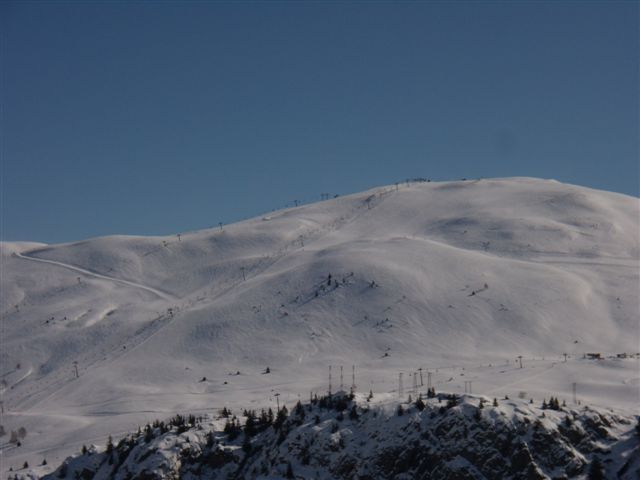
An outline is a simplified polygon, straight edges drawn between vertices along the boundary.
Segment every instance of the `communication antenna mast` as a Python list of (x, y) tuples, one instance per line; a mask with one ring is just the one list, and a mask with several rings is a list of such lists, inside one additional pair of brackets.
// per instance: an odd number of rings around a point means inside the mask
[(356, 387), (355, 376), (355, 365), (352, 365), (352, 388), (351, 386), (352, 392), (355, 392)]

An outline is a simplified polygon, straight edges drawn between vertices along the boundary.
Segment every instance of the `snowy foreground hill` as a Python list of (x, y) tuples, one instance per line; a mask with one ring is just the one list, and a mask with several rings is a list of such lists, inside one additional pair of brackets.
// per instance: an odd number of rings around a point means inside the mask
[[(567, 403), (566, 412), (556, 419), (540, 420), (546, 432), (556, 432), (568, 413), (586, 432), (584, 406), (609, 422), (607, 440), (586, 450), (577, 443), (566, 447), (584, 466), (598, 448), (610, 451), (609, 474), (615, 474), (633, 452), (632, 432), (640, 398), (640, 301), (639, 297), (640, 203), (637, 198), (543, 180), (516, 178), (435, 183), (409, 182), (273, 213), (240, 223), (164, 237), (113, 236), (67, 244), (1, 243), (1, 373), (2, 396), (1, 472), (22, 472), (26, 460), (37, 475), (53, 471), (67, 456), (95, 443), (97, 459), (110, 434), (115, 440), (156, 419), (164, 420), (178, 413), (213, 419), (224, 405), (237, 412), (286, 405), (290, 410), (299, 399), (328, 392), (330, 365), (332, 390), (349, 389), (387, 399), (391, 410), (410, 393), (425, 393), (429, 383), (440, 393), (517, 399), (505, 414), (516, 430), (515, 411), (527, 411), (534, 425), (542, 400), (554, 396)], [(373, 423), (353, 428), (367, 445), (356, 455), (363, 460), (383, 445), (391, 446), (398, 438), (370, 442), (366, 435), (404, 428), (405, 415), (388, 429)], [(446, 415), (465, 416), (480, 397), (468, 397)], [(416, 421), (425, 432), (437, 427), (425, 418)], [(540, 475), (562, 474), (537, 462)], [(304, 440), (311, 426), (294, 425)], [(570, 471), (569, 476), (587, 474), (584, 468)], [(588, 353), (600, 353), (603, 359), (589, 358)], [(33, 469), (46, 457), (48, 465)]]

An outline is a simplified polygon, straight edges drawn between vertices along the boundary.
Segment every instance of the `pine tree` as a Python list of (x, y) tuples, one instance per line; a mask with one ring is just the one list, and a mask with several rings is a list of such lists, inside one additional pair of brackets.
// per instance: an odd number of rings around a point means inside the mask
[(415, 403), (416, 408), (420, 411), (423, 411), (425, 407), (425, 404), (423, 400), (422, 399), (421, 395), (418, 395), (418, 396)]
[(285, 477), (289, 479), (293, 479), (295, 478), (292, 466), (290, 462), (289, 462), (287, 466)]
[(153, 440), (154, 436), (153, 429), (151, 428), (147, 425), (147, 426), (145, 429), (144, 441), (145, 443), (149, 443)]
[(474, 414), (474, 418), (476, 421), (480, 421), (482, 419), (481, 410), (482, 403), (480, 403), (480, 406), (475, 410)]
[(245, 453), (248, 454), (251, 452), (252, 448), (250, 437), (250, 436), (246, 434), (246, 428), (245, 430), (245, 435), (243, 441), (242, 448)]
[(357, 410), (357, 406), (354, 404), (351, 409), (349, 415), (350, 419), (353, 421), (357, 420), (359, 417)]
[(262, 428), (266, 428), (269, 424), (269, 423), (266, 411), (263, 409), (261, 409), (260, 418), (259, 416), (258, 425)]
[(498, 403), (497, 398), (494, 397), (493, 402), (493, 406), (496, 407), (498, 406)]
[(604, 480), (605, 478), (602, 464), (598, 456), (594, 456), (590, 465), (587, 477), (588, 480)]
[(278, 412), (276, 416), (276, 418), (273, 423), (274, 428), (277, 430), (283, 425), (287, 418), (288, 412), (286, 406), (283, 406)]
[(111, 436), (109, 436), (107, 441), (106, 448), (106, 453), (109, 454), (113, 451), (114, 447), (113, 442), (113, 440)]
[(215, 442), (215, 437), (213, 432), (211, 431), (207, 434), (207, 438), (206, 445), (208, 448), (212, 448), (214, 446)]
[(244, 430), (244, 432), (246, 437), (251, 437), (257, 433), (256, 422), (253, 412), (250, 412), (245, 423)]
[(23, 465), (23, 469), (28, 469), (29, 467), (29, 465), (27, 461), (25, 461)]

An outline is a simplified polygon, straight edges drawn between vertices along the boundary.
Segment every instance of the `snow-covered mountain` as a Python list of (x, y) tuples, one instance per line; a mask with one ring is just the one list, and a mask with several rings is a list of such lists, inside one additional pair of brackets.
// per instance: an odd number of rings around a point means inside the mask
[(474, 398), (470, 396), (441, 395), (402, 402), (380, 401), (376, 398), (352, 398), (343, 393), (298, 404), (291, 412), (245, 411), (239, 418), (227, 409), (223, 410), (225, 417), (174, 417), (166, 422), (156, 421), (121, 439), (109, 440), (103, 449), (83, 447), (80, 453), (68, 459), (47, 478), (93, 478), (97, 480), (153, 479), (244, 478), (269, 479), (277, 478), (326, 479), (521, 479), (574, 478), (598, 472), (605, 478), (636, 479), (640, 472), (640, 430), (628, 418), (588, 408), (573, 409), (552, 403), (554, 408), (546, 408), (521, 400)]
[(28, 431), (19, 448), (2, 436), (3, 471), (45, 455), (52, 464), (85, 443), (102, 443), (108, 434), (119, 435), (151, 419), (186, 412), (195, 414), (216, 411), (223, 405), (249, 408), (295, 402), (299, 395), (327, 391), (331, 364), (333, 388), (352, 385), (354, 369), (356, 389), (383, 393), (398, 390), (401, 371), (405, 389), (430, 382), (440, 390), (514, 396), (521, 392), (537, 399), (553, 394), (573, 402), (574, 383), (578, 400), (630, 413), (640, 401), (638, 358), (583, 359), (584, 353), (637, 353), (640, 349), (639, 261), (640, 257), (640, 203), (637, 198), (543, 180), (513, 178), (435, 183), (409, 182), (276, 212), (236, 224), (164, 237), (113, 236), (60, 245), (1, 243), (1, 353), (3, 425), (7, 432), (23, 427)]

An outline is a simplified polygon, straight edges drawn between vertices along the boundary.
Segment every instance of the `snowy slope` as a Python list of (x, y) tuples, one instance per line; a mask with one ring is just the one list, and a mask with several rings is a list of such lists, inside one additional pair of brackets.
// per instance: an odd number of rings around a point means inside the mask
[(640, 473), (640, 432), (637, 420), (587, 407), (574, 409), (560, 405), (545, 409), (526, 400), (494, 399), (439, 394), (426, 399), (398, 401), (360, 396), (353, 399), (344, 393), (297, 404), (291, 412), (247, 411), (237, 416), (225, 409), (223, 417), (175, 417), (165, 423), (155, 422), (105, 446), (88, 448), (67, 459), (45, 480), (59, 478), (127, 479), (132, 478), (156, 479), (241, 478), (271, 479), (282, 478), (347, 479), (517, 479), (582, 478), (597, 469), (607, 478), (636, 479)]
[[(398, 388), (398, 372), (405, 372), (404, 383), (409, 386), (417, 368), (430, 369), (434, 383), (462, 393), (465, 380), (473, 380), (473, 391), (484, 394), (526, 392), (542, 397), (551, 392), (571, 398), (574, 381), (582, 400), (630, 411), (639, 402), (638, 358), (595, 361), (581, 359), (585, 352), (619, 353), (640, 351), (639, 299), (640, 205), (636, 198), (543, 180), (514, 178), (493, 180), (399, 184), (283, 211), (224, 227), (165, 237), (105, 237), (64, 245), (2, 243), (0, 372), (3, 379), (4, 429), (24, 427), (30, 432), (18, 448), (3, 441), (3, 470), (37, 454), (60, 459), (83, 443), (104, 439), (108, 433), (126, 432), (149, 419), (181, 412), (213, 411), (224, 404), (273, 405), (276, 390), (283, 402), (327, 388), (328, 365), (333, 365), (333, 386), (340, 384), (339, 364), (345, 366), (343, 383), (351, 385), (351, 365), (356, 365), (358, 387), (387, 392)], [(514, 364), (518, 355), (523, 355), (523, 370)]]

